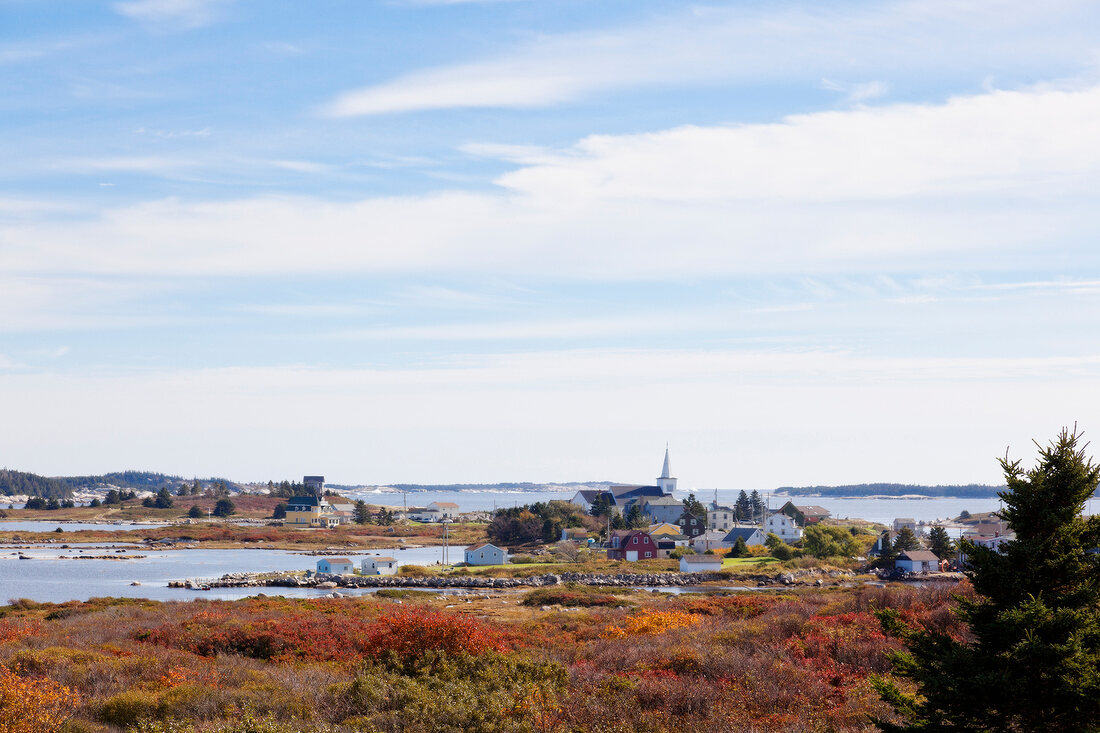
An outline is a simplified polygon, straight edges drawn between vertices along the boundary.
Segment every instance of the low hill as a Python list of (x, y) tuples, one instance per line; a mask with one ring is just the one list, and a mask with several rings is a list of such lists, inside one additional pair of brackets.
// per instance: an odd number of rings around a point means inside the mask
[(897, 496), (916, 495), (934, 497), (982, 498), (993, 498), (1001, 491), (1005, 490), (1005, 486), (997, 486), (976, 484), (956, 485), (918, 485), (891, 483), (870, 483), (866, 484), (832, 486), (778, 487), (775, 494), (785, 494), (791, 496), (854, 497), (871, 496)]
[(8, 496), (21, 495), (62, 498), (69, 496), (72, 488), (59, 479), (45, 477), (35, 474), (4, 469), (0, 469), (0, 494)]

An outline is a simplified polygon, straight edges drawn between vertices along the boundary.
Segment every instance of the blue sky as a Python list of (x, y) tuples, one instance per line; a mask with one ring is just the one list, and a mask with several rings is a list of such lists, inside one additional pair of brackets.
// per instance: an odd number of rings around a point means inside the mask
[(1067, 423), (1098, 430), (1100, 358), (1100, 194), (1100, 9), (1092, 2), (597, 2), (409, 0), (310, 3), (237, 0), (0, 0), (0, 448), (0, 464), (53, 475), (138, 468), (248, 480), (323, 473), (339, 483), (648, 480), (669, 441), (682, 486), (706, 489), (871, 481), (997, 482), (995, 458), (1009, 446), (1017, 456)]

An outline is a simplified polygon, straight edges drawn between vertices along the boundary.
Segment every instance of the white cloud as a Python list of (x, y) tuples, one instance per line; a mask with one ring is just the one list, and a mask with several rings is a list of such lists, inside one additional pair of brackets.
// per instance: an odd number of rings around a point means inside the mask
[(189, 29), (207, 25), (216, 19), (220, 7), (233, 0), (131, 0), (127, 2), (115, 2), (112, 7), (120, 14), (137, 21), (154, 25), (168, 25), (185, 29)]
[[(950, 263), (965, 270), (968, 258), (1013, 251), (1010, 267), (1030, 267), (1052, 248), (1085, 266), (1095, 261), (1094, 239), (1100, 232), (1095, 213), (1100, 182), (1100, 139), (1093, 133), (1100, 111), (1100, 86), (1075, 89), (1043, 88), (960, 97), (939, 105), (896, 105), (792, 116), (776, 123), (717, 127), (685, 127), (642, 135), (589, 137), (564, 151), (522, 152), (526, 162), (498, 179), (499, 192), (456, 192), (332, 202), (300, 196), (192, 203), (171, 199), (106, 210), (93, 220), (23, 220), (0, 226), (0, 267), (11, 272), (50, 272), (160, 274), (255, 274), (289, 272), (518, 272), (600, 279), (671, 278), (701, 274), (906, 268)], [(107, 170), (153, 168), (173, 162), (145, 158), (84, 161)]]
[[(580, 99), (611, 88), (649, 85), (753, 82), (795, 78), (816, 84), (823, 73), (833, 79), (868, 74), (926, 74), (934, 70), (958, 74), (969, 68), (982, 77), (990, 68), (1075, 71), (1095, 63), (1096, 40), (1087, 29), (1096, 25), (1096, 7), (1079, 0), (1064, 0), (1040, 5), (1016, 0), (897, 0), (864, 8), (786, 4), (727, 8), (694, 7), (674, 16), (657, 18), (646, 24), (608, 31), (543, 36), (516, 50), (493, 59), (429, 69), (340, 94), (321, 109), (324, 115), (344, 117), (454, 108), (500, 107), (535, 108)], [(883, 90), (874, 83), (851, 89), (851, 100), (868, 99)]]

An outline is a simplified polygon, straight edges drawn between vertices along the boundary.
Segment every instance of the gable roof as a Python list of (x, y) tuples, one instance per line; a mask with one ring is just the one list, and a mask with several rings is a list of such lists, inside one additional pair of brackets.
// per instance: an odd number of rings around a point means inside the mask
[(929, 550), (911, 550), (902, 552), (898, 556), (897, 560), (906, 560), (920, 562), (939, 562), (939, 558)]
[(894, 518), (893, 522), (896, 523), (916, 524), (916, 520), (914, 518), (904, 517)]
[(823, 507), (816, 505), (792, 505), (804, 515), (809, 516), (820, 516), (824, 517), (831, 516), (831, 512)]
[(651, 525), (648, 530), (650, 534), (680, 534), (680, 527), (673, 523), (663, 522), (657, 524)]
[(331, 564), (338, 563), (353, 564), (349, 558), (343, 557), (328, 557), (322, 558), (319, 562), (323, 561), (327, 561)]
[(664, 492), (659, 486), (639, 485), (613, 485), (608, 488), (614, 499), (639, 498), (646, 496), (659, 497), (665, 496)]
[(485, 548), (492, 548), (499, 551), (503, 552), (503, 549), (496, 546), (488, 542), (484, 542), (466, 547), (465, 549), (467, 552), (474, 551)]
[(433, 502), (429, 504), (429, 507), (433, 505), (442, 508), (457, 508), (460, 506), (456, 503), (450, 502)]
[(760, 532), (759, 528), (753, 527), (734, 527), (725, 536), (723, 540), (724, 542), (735, 543), (738, 538), (742, 538), (747, 541), (755, 534)]
[(599, 495), (606, 492), (595, 490), (580, 490), (576, 493), (587, 502), (590, 504), (594, 502)]
[(305, 496), (296, 496), (291, 498), (287, 501), (288, 507), (293, 506), (319, 506), (322, 500), (318, 497), (313, 495), (309, 495)]
[(370, 560), (376, 562), (396, 562), (396, 559), (392, 557), (383, 556), (371, 557), (365, 559)]
[(660, 496), (644, 499), (643, 503), (644, 505), (671, 506), (682, 505), (682, 502), (671, 495), (664, 494)]

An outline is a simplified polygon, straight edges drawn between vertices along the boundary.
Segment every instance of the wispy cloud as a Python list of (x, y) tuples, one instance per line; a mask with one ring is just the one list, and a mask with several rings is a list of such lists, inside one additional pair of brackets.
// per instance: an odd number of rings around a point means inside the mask
[(233, 0), (131, 0), (126, 2), (115, 2), (112, 7), (120, 14), (136, 21), (153, 25), (190, 29), (207, 25), (217, 19), (219, 10)]
[[(638, 25), (605, 31), (542, 36), (520, 48), (491, 59), (428, 69), (340, 94), (320, 110), (333, 118), (440, 109), (491, 107), (534, 108), (580, 99), (606, 89), (675, 83), (693, 85), (750, 81), (757, 83), (783, 78), (818, 83), (823, 73), (830, 78), (874, 74), (906, 75), (937, 70), (986, 74), (990, 65), (1003, 69), (1028, 68), (1080, 69), (1092, 65), (1095, 43), (1085, 28), (1095, 26), (1097, 9), (1077, 0), (1061, 0), (1040, 6), (1020, 0), (979, 0), (963, 3), (947, 0), (897, 0), (865, 7), (841, 5), (815, 7), (788, 3), (733, 8), (693, 7), (681, 13)], [(851, 102), (871, 98), (884, 90), (878, 82), (854, 86), (848, 92)], [(927, 53), (933, 38), (937, 53)]]
[[(1100, 87), (1023, 89), (960, 97), (935, 105), (898, 104), (791, 116), (774, 123), (710, 127), (688, 126), (648, 134), (588, 137), (565, 149), (530, 154), (512, 171), (497, 178), (497, 192), (445, 191), (429, 195), (378, 197), (343, 203), (308, 197), (272, 197), (199, 203), (170, 199), (108, 210), (93, 220), (19, 222), (0, 228), (0, 266), (19, 272), (66, 268), (78, 272), (172, 273), (387, 272), (429, 271), (523, 273), (620, 280), (758, 272), (907, 269), (948, 261), (958, 266), (976, 253), (1013, 248), (1017, 267), (1028, 267), (1027, 252), (1039, 256), (1050, 241), (1091, 261), (1100, 226), (1094, 215), (1100, 183), (1100, 139), (1092, 132), (1100, 113)], [(73, 169), (146, 171), (184, 163), (156, 158), (106, 158), (77, 161)]]

